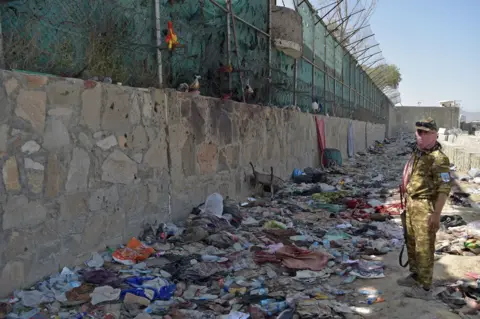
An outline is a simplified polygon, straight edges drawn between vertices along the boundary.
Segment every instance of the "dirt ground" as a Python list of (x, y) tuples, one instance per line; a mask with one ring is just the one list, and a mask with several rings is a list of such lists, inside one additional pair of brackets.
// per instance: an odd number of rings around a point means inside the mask
[[(480, 318), (480, 316), (461, 316), (452, 312), (448, 306), (439, 300), (433, 301), (425, 301), (403, 297), (403, 293), (406, 288), (401, 287), (396, 284), (396, 280), (404, 276), (408, 275), (408, 268), (402, 268), (398, 262), (399, 251), (393, 251), (383, 257), (385, 265), (385, 278), (381, 279), (357, 279), (350, 287), (357, 289), (363, 287), (374, 287), (382, 292), (385, 302), (369, 305), (361, 305), (355, 309), (359, 314), (365, 318), (379, 319), (383, 318), (396, 319), (443, 319), (466, 318)], [(434, 281), (441, 281), (446, 280), (453, 283), (460, 279), (464, 278), (464, 274), (470, 271), (475, 271), (480, 272), (480, 256), (471, 257), (463, 256), (446, 255), (435, 262)], [(444, 208), (444, 214), (456, 214), (460, 215), (468, 222), (479, 219), (480, 211), (470, 208), (454, 208), (448, 205)]]

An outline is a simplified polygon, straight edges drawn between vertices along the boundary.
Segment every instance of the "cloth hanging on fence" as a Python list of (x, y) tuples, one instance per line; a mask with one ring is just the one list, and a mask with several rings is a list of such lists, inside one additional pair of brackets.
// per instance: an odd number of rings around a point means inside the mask
[(355, 157), (354, 156), (354, 145), (353, 128), (352, 121), (349, 121), (348, 127), (347, 142), (347, 150), (349, 158)]
[(324, 119), (321, 119), (317, 116), (315, 116), (316, 127), (317, 133), (318, 145), (320, 156), (320, 161), (322, 164), (322, 166), (326, 166), (326, 160), (324, 154), (325, 149), (326, 147), (325, 130), (325, 126)]

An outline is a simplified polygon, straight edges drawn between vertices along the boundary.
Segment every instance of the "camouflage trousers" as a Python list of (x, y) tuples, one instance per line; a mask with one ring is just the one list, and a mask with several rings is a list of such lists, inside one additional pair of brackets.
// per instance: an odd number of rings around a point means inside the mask
[(435, 243), (436, 233), (429, 230), (428, 222), (429, 214), (433, 212), (433, 202), (425, 199), (418, 199), (414, 200), (408, 197), (407, 202), (407, 212), (406, 216), (407, 240), (406, 244), (407, 246), (410, 271), (418, 276), (418, 282), (425, 287), (430, 287), (432, 284), (434, 261)]

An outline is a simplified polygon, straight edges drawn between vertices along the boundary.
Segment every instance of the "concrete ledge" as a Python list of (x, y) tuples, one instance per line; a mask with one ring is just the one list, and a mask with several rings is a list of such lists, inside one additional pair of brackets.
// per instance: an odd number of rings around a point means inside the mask
[(468, 150), (463, 146), (461, 146), (446, 142), (442, 142), (443, 151), (448, 157), (451, 163), (455, 164), (458, 171), (465, 172), (473, 168), (480, 168), (480, 150), (474, 151)]

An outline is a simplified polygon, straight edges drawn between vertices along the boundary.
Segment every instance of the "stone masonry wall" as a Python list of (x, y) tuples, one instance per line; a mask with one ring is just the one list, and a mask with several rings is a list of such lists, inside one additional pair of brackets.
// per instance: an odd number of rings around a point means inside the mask
[[(0, 80), (0, 217), (0, 298), (14, 289), (27, 286), (62, 267), (83, 263), (92, 252), (123, 243), (140, 233), (143, 223), (153, 221), (176, 221), (186, 218), (193, 207), (203, 202), (208, 194), (217, 191), (226, 196), (238, 197), (248, 194), (249, 188), (244, 177), (251, 172), (249, 162), (253, 162), (259, 170), (268, 172), (271, 165), (276, 175), (287, 178), (295, 167), (317, 166), (318, 160), (316, 130), (312, 115), (293, 111), (256, 106), (204, 97), (195, 97), (169, 90), (141, 89), (85, 81), (0, 71)], [(339, 148), (345, 156), (348, 119), (325, 118), (327, 147)], [(363, 151), (368, 144), (385, 136), (385, 126), (353, 121), (356, 151)]]

